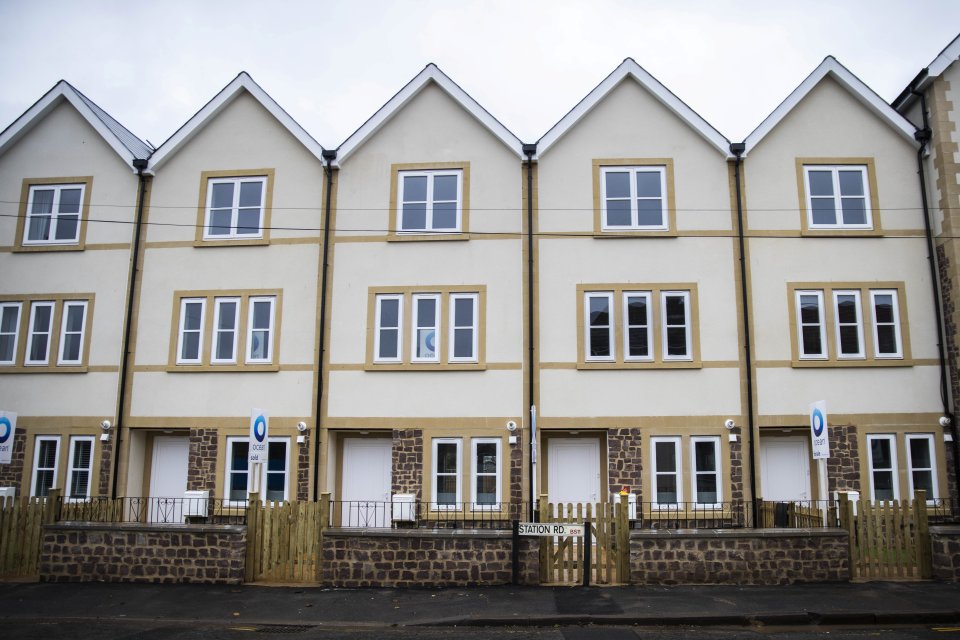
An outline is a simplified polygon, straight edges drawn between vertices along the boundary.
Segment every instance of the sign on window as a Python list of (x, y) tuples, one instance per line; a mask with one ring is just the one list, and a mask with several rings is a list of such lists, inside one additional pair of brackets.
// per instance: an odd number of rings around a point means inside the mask
[(12, 454), (15, 436), (17, 415), (16, 413), (4, 411), (0, 410), (0, 464), (10, 464), (12, 459)]
[(268, 458), (268, 415), (263, 409), (253, 408), (251, 415), (248, 461), (250, 464), (259, 463), (266, 463)]

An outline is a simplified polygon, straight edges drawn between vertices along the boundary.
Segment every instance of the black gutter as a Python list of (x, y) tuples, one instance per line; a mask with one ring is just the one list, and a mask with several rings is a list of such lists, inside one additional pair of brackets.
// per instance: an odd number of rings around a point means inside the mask
[(316, 414), (316, 423), (314, 427), (314, 477), (313, 488), (314, 500), (319, 499), (320, 457), (320, 429), (322, 413), (324, 359), (325, 351), (326, 315), (329, 261), (328, 256), (330, 229), (332, 180), (333, 173), (332, 162), (337, 158), (337, 151), (324, 149), (321, 156), (325, 162), (324, 171), (326, 178), (324, 224), (322, 248), (322, 260), (320, 302), (318, 360)]
[[(537, 149), (537, 144), (522, 144), (522, 150), (526, 157), (527, 171), (526, 179), (527, 185), (527, 306), (528, 316), (527, 320), (528, 346), (528, 392), (530, 408), (528, 414), (532, 429), (535, 384), (534, 363), (535, 350), (534, 343), (534, 295), (533, 218), (533, 197), (532, 162)], [(534, 494), (534, 468), (533, 461), (535, 454), (533, 450), (533, 443), (531, 438), (528, 471), (528, 484), (530, 493), (529, 508), (529, 515), (530, 521), (534, 520), (536, 496)]]
[[(742, 155), (745, 150), (745, 143), (732, 143), (729, 150), (735, 155), (735, 186), (738, 226), (738, 233), (740, 272), (742, 299), (742, 316), (744, 328), (744, 352), (746, 363), (747, 423), (745, 446), (749, 453), (749, 476), (751, 500), (755, 505), (756, 497), (756, 481), (754, 441), (755, 424), (753, 406), (753, 372), (749, 309), (749, 295), (746, 270), (744, 229), (741, 184), (741, 171)], [(752, 516), (752, 525), (755, 529), (759, 523), (757, 508), (750, 509)]]
[(142, 224), (145, 200), (146, 178), (142, 172), (148, 167), (148, 159), (133, 159), (132, 165), (137, 171), (139, 183), (139, 191), (133, 243), (132, 262), (121, 356), (118, 398), (116, 416), (112, 479), (111, 498), (117, 498), (118, 475), (121, 446), (124, 407), (126, 395), (129, 355), (131, 350), (131, 337), (135, 294), (137, 278)]
[(942, 305), (939, 288), (939, 274), (929, 212), (923, 156), (932, 135), (929, 125), (926, 100), (924, 93), (913, 90), (913, 94), (919, 97), (921, 104), (923, 127), (915, 132), (915, 138), (920, 144), (917, 154), (917, 159), (924, 223), (935, 315), (937, 326), (937, 343), (940, 372), (940, 392), (944, 417), (950, 423), (945, 426), (951, 427), (953, 441), (954, 471), (957, 490), (960, 491), (960, 436), (955, 416), (951, 410), (950, 403), (949, 376), (946, 360), (944, 344), (945, 336), (942, 315), (941, 316)]

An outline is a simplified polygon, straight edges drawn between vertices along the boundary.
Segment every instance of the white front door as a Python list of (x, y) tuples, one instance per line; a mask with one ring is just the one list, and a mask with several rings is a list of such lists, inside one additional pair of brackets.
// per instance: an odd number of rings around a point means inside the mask
[(548, 498), (551, 503), (593, 503), (605, 501), (601, 494), (600, 469), (600, 438), (553, 438), (548, 439)]
[(389, 527), (392, 473), (392, 440), (388, 438), (343, 438), (343, 449), (341, 499), (341, 527)]
[(187, 485), (187, 478), (189, 454), (189, 441), (188, 437), (164, 436), (154, 437), (152, 459), (148, 517), (150, 522), (171, 522), (180, 523), (184, 522), (183, 500)]
[(793, 436), (789, 437), (760, 437), (761, 486), (760, 495), (765, 501), (806, 501), (811, 499), (810, 478), (810, 466), (808, 448), (808, 438), (803, 436)]

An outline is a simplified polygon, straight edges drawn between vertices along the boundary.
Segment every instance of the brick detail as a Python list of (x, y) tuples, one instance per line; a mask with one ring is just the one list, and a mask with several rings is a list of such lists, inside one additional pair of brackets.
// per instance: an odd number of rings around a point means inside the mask
[[(423, 587), (427, 588), (500, 585), (510, 583), (512, 578), (511, 536), (508, 531), (497, 537), (442, 534), (431, 531), (399, 535), (355, 536), (326, 534), (322, 541), (322, 557), (321, 582), (322, 586), (351, 588), (366, 587)], [(537, 584), (539, 579), (539, 538), (522, 539), (520, 554), (521, 584)]]
[(393, 468), (392, 493), (408, 493), (415, 494), (418, 501), (423, 499), (422, 494), (423, 472), (423, 431), (419, 429), (398, 429), (392, 431), (392, 462)]
[(310, 473), (311, 469), (310, 464), (310, 438), (309, 436), (304, 444), (298, 444), (294, 442), (293, 446), (297, 447), (297, 465), (296, 488), (296, 500), (301, 501), (308, 500), (309, 496)]
[(241, 584), (245, 569), (246, 527), (221, 527), (213, 526), (178, 528), (135, 525), (96, 525), (56, 524), (44, 526), (40, 559), (40, 582), (121, 582)]
[(608, 472), (608, 485), (611, 495), (619, 492), (623, 486), (628, 486), (631, 493), (642, 494), (642, 435), (640, 429), (634, 428), (613, 428), (607, 430)]
[[(0, 465), (0, 486), (5, 487), (14, 487), (16, 490), (16, 495), (19, 497), (25, 493), (21, 485), (23, 476), (25, 455), (26, 434), (18, 429), (14, 436), (12, 455), (10, 464)], [(26, 493), (29, 494), (29, 487)]]
[(832, 491), (860, 491), (860, 472), (861, 462), (859, 452), (857, 436), (857, 427), (853, 425), (830, 425), (830, 433), (831, 457), (827, 460), (828, 490), (832, 500)]
[(188, 490), (209, 490), (213, 497), (216, 489), (217, 439), (217, 430), (210, 428), (190, 429), (189, 440), (189, 462), (187, 484)]
[(756, 530), (743, 532), (729, 531), (702, 531), (685, 534), (671, 531), (651, 532), (632, 532), (630, 550), (631, 584), (642, 585), (717, 584), (752, 585), (777, 585), (807, 582), (829, 582), (846, 581), (850, 578), (847, 533), (839, 530), (818, 532), (810, 530)]
[(522, 436), (518, 436), (518, 444), (514, 445), (507, 444), (509, 464), (509, 499), (511, 504), (519, 505), (525, 503), (525, 498), (523, 494), (523, 453)]
[(98, 491), (100, 496), (110, 496), (112, 487), (110, 483), (113, 464), (114, 450), (114, 442), (116, 437), (116, 430), (110, 433), (110, 440), (106, 442), (100, 442), (100, 467), (98, 477)]
[(931, 541), (933, 575), (934, 579), (949, 582), (960, 582), (960, 526), (930, 527)]
[(730, 467), (730, 477), (731, 483), (729, 500), (733, 502), (742, 502), (744, 499), (744, 484), (743, 479), (744, 475), (743, 460), (743, 436), (741, 427), (735, 427), (730, 433), (737, 434), (737, 442), (729, 442)]

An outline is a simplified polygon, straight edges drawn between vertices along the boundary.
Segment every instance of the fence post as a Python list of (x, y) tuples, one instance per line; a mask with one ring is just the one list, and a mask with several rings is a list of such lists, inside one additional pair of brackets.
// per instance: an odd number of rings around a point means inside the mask
[(42, 522), (44, 524), (51, 524), (57, 522), (59, 519), (59, 510), (61, 499), (61, 489), (57, 488), (51, 488), (48, 493), (46, 503), (44, 506), (44, 510)]
[(592, 525), (591, 521), (588, 517), (584, 524), (584, 553), (582, 577), (582, 585), (589, 588), (592, 568)]
[(914, 514), (917, 528), (916, 537), (918, 566), (921, 579), (932, 579), (932, 544), (930, 536), (926, 498), (926, 492), (922, 490), (916, 490), (914, 496)]
[(519, 585), (519, 578), (520, 566), (519, 557), (520, 549), (519, 520), (515, 519), (512, 522), (512, 574), (511, 585)]
[[(540, 575), (539, 580), (541, 584), (548, 581), (552, 577), (553, 571), (552, 567), (553, 559), (550, 555), (548, 547), (550, 538), (540, 537), (539, 564)], [(549, 505), (547, 495), (539, 494), (539, 523), (547, 522), (549, 510)]]
[(630, 584), (630, 546), (629, 523), (629, 508), (628, 495), (624, 493), (619, 495), (619, 506), (616, 515), (616, 530), (618, 553), (617, 552), (618, 562), (617, 570), (619, 582), (626, 584)]
[(320, 494), (320, 527), (321, 535), (330, 525), (330, 518), (331, 496), (330, 492), (324, 492)]
[(849, 494), (842, 491), (839, 495), (839, 517), (840, 527), (847, 531), (848, 535), (848, 566), (849, 578), (853, 578), (855, 573), (854, 568), (854, 555), (855, 533), (851, 516), (851, 512)]
[(248, 497), (248, 503), (246, 511), (247, 537), (246, 563), (245, 570), (245, 581), (250, 582), (255, 581), (259, 574), (259, 569), (257, 562), (260, 556), (258, 552), (261, 540), (261, 519), (260, 515), (261, 505), (259, 493), (251, 493)]

